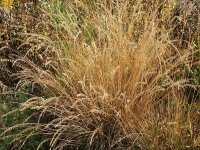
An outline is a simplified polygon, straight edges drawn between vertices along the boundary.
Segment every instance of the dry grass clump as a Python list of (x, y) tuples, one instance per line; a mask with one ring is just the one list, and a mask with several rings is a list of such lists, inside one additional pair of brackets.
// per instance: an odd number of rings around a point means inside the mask
[[(51, 34), (49, 38), (39, 35), (31, 35), (28, 41), (37, 40), (46, 44), (51, 47), (47, 53), (53, 53), (55, 57), (45, 58), (46, 63), (54, 67), (53, 71), (39, 67), (30, 60), (25, 57), (15, 60), (15, 64), (23, 70), (16, 74), (20, 80), (18, 87), (31, 84), (33, 88), (41, 88), (44, 94), (42, 97), (37, 96), (33, 97), (22, 104), (22, 110), (29, 109), (36, 110), (38, 122), (30, 124), (28, 123), (20, 124), (25, 128), (27, 125), (27, 130), (33, 127), (46, 137), (45, 142), (53, 149), (95, 149), (99, 150), (112, 149), (172, 149), (197, 148), (200, 144), (198, 109), (194, 103), (188, 105), (188, 97), (184, 92), (186, 88), (194, 86), (189, 84), (188, 73), (193, 63), (193, 56), (195, 53), (191, 47), (187, 47), (184, 51), (176, 47), (170, 38), (171, 28), (166, 24), (168, 16), (161, 21), (158, 15), (158, 9), (161, 3), (148, 4), (144, 2), (136, 1), (133, 3), (127, 0), (117, 1), (96, 1), (92, 3), (86, 0), (73, 2), (59, 3), (55, 3), (53, 8), (50, 3), (42, 5), (48, 10), (53, 12), (48, 14), (51, 18)], [(167, 7), (170, 2), (165, 4)]]

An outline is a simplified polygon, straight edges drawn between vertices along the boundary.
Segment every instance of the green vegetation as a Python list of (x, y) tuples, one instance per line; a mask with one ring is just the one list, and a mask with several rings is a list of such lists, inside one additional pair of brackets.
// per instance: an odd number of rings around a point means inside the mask
[(120, 149), (124, 150), (147, 149), (151, 150), (176, 149), (200, 149), (200, 143), (200, 38), (199, 34), (200, 14), (199, 0), (190, 0), (186, 1), (176, 0), (155, 0), (151, 1), (141, 0), (93, 0), (71, 0), (67, 1), (53, 0), (47, 1), (43, 0), (28, 2), (21, 0), (2, 0), (0, 6), (0, 57), (0, 150), (14, 149), (31, 150), (43, 149), (64, 150), (111, 150)]
[[(21, 108), (20, 107), (20, 104), (26, 101), (31, 96), (27, 96), (28, 92), (27, 88), (22, 91), (10, 91), (6, 94), (4, 93), (0, 98), (1, 98), (1, 102), (0, 107), (1, 108), (0, 115), (2, 116), (1, 121), (1, 130), (0, 130), (3, 134), (4, 131), (2, 131), (8, 127), (23, 123), (31, 114), (32, 112), (29, 110), (27, 110), (23, 112), (17, 109)], [(0, 142), (0, 150), (6, 150), (13, 147), (11, 146), (13, 145), (14, 146), (15, 141), (13, 141), (14, 138), (20, 135), (23, 135), (23, 131), (24, 131), (23, 128), (17, 128), (16, 130), (9, 133), (2, 138)], [(35, 132), (27, 141), (23, 149), (29, 150), (33, 150), (37, 149), (38, 145), (40, 144), (42, 140), (41, 136), (37, 133)], [(24, 136), (28, 136), (26, 135), (24, 135)]]

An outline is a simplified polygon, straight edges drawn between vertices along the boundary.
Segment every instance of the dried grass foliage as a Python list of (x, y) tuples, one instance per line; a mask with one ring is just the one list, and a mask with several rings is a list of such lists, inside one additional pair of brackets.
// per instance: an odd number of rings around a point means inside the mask
[[(31, 124), (25, 123), (21, 125), (29, 130), (30, 125), (46, 137), (46, 142), (50, 144), (51, 149), (112, 149), (173, 149), (192, 148), (196, 147), (200, 144), (198, 131), (199, 129), (197, 107), (193, 104), (188, 105), (188, 98), (184, 92), (187, 87), (196, 87), (190, 84), (188, 74), (193, 64), (193, 57), (196, 53), (190, 46), (183, 50), (175, 46), (174, 42), (170, 38), (172, 28), (163, 23), (169, 20), (164, 20), (161, 24), (157, 14), (158, 10), (144, 11), (150, 4), (145, 7), (144, 2), (137, 1), (134, 3), (125, 0), (123, 1), (110, 1), (106, 3), (102, 1), (96, 1), (92, 3), (85, 1), (76, 1), (76, 3), (66, 3), (67, 12), (63, 13), (56, 10), (48, 15), (52, 17), (51, 27), (53, 35), (50, 38), (45, 36), (30, 34), (27, 43), (37, 40), (40, 41), (35, 46), (35, 52), (42, 43), (47, 46), (47, 54), (40, 56), (53, 71), (39, 66), (26, 57), (18, 57), (13, 64), (21, 68), (20, 72), (15, 74), (20, 80), (17, 86), (22, 87), (27, 84), (31, 84), (33, 88), (40, 88), (44, 94), (44, 97), (37, 96), (33, 97), (22, 104), (21, 110), (30, 109), (36, 110), (38, 122)], [(159, 8), (159, 3), (155, 3), (155, 8)], [(45, 118), (50, 117), (50, 120), (45, 120)], [(76, 12), (77, 9), (82, 12)]]

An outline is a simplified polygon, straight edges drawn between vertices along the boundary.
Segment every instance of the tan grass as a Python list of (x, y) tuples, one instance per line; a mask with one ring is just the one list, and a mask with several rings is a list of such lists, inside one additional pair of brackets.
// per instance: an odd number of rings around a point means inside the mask
[[(18, 86), (22, 86), (28, 82), (36, 86), (41, 86), (46, 97), (34, 97), (28, 100), (22, 105), (22, 109), (30, 108), (40, 111), (39, 121), (34, 127), (47, 137), (49, 144), (52, 149), (129, 149), (172, 149), (193, 148), (198, 145), (195, 141), (199, 139), (199, 135), (193, 132), (198, 128), (197, 119), (197, 112), (193, 106), (188, 104), (188, 98), (184, 93), (184, 89), (189, 86), (188, 72), (192, 64), (192, 58), (194, 51), (190, 48), (184, 52), (174, 46), (169, 36), (170, 29), (160, 25), (159, 18), (156, 17), (157, 11), (148, 12), (144, 10), (144, 4), (137, 1), (133, 4), (126, 0), (122, 1), (110, 1), (109, 5), (101, 1), (94, 2), (94, 6), (82, 0), (68, 6), (72, 10), (78, 8), (83, 11), (82, 23), (79, 24), (76, 20), (79, 14), (73, 11), (69, 11), (66, 17), (58, 14), (62, 18), (60, 24), (52, 25), (57, 29), (58, 39), (62, 42), (67, 42), (71, 50), (70, 55), (67, 47), (64, 51), (62, 45), (54, 45), (56, 50), (56, 55), (51, 63), (56, 64), (56, 73), (40, 68), (31, 61), (25, 58), (20, 58), (14, 63), (24, 69), (17, 76), (21, 79)], [(47, 114), (54, 117), (48, 123), (41, 119)], [(31, 36), (35, 41), (35, 35)]]

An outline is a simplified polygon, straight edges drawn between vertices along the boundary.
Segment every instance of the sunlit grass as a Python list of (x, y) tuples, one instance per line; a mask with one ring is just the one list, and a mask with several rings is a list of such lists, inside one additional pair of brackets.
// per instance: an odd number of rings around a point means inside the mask
[(13, 0), (1, 0), (0, 6), (1, 6), (5, 8), (10, 8), (8, 9), (12, 8), (13, 2)]
[[(187, 148), (192, 149), (198, 148), (200, 144), (199, 125), (199, 111), (195, 98), (189, 104), (190, 98), (186, 93), (187, 89), (194, 89), (198, 86), (190, 82), (189, 75), (194, 64), (198, 64), (199, 60), (194, 59), (198, 50), (189, 44), (183, 49), (176, 45), (176, 42), (182, 39), (171, 39), (171, 33), (174, 27), (173, 24), (169, 24), (177, 1), (147, 3), (140, 1), (117, 0), (107, 1), (103, 1), (97, 0), (93, 3), (87, 0), (81, 0), (77, 1), (67, 2), (62, 3), (59, 1), (40, 3), (43, 9), (44, 16), (48, 16), (48, 22), (40, 22), (37, 27), (43, 25), (45, 32), (37, 33), (24, 34), (27, 38), (25, 45), (32, 44), (32, 46), (23, 57), (19, 56), (15, 60), (13, 65), (17, 66), (22, 69), (14, 75), (19, 81), (16, 88), (22, 88), (27, 85), (33, 88), (32, 90), (39, 89), (40, 93), (37, 93), (21, 105), (21, 111), (32, 109), (34, 114), (22, 124), (13, 126), (4, 131), (5, 135), (14, 129), (23, 127), (25, 133), (36, 130), (46, 138), (39, 147), (44, 143), (53, 149), (90, 149), (94, 150), (117, 149), (183, 149)], [(40, 64), (28, 56), (34, 54), (39, 56)], [(24, 136), (19, 136), (14, 140), (18, 141), (24, 139)], [(29, 123), (34, 115), (37, 121)], [(159, 9), (162, 5), (163, 9)], [(25, 139), (29, 138), (29, 134)]]

